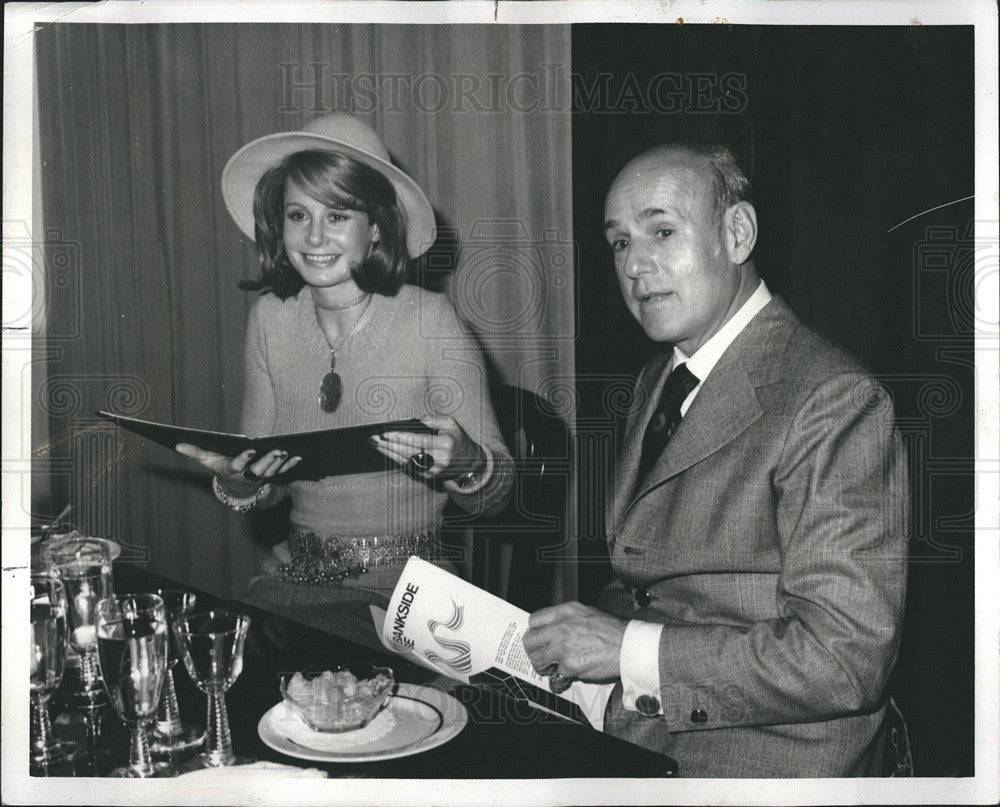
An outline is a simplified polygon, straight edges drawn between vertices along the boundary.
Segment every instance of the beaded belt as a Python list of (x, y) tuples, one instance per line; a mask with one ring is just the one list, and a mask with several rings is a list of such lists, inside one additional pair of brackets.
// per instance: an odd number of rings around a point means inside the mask
[(346, 578), (357, 578), (372, 568), (405, 563), (411, 555), (417, 555), (426, 560), (440, 559), (445, 557), (438, 530), (402, 535), (352, 537), (332, 536), (322, 537), (300, 527), (293, 527), (287, 544), (293, 560), (279, 566), (279, 575), (288, 581), (318, 585), (336, 585)]

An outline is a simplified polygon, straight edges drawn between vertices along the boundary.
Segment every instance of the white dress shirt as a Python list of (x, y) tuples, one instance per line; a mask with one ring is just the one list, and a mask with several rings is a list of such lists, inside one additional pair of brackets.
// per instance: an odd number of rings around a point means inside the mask
[[(644, 694), (653, 696), (660, 703), (659, 643), (663, 625), (631, 619), (627, 626), (622, 643), (620, 661), (620, 675), (623, 685), (623, 704), (626, 709), (635, 710), (636, 698)], [(682, 417), (687, 412), (706, 379), (725, 351), (751, 320), (773, 297), (762, 280), (755, 291), (734, 315), (703, 345), (689, 358), (675, 347), (673, 353), (672, 369), (685, 362), (699, 382), (683, 402), (680, 409)]]

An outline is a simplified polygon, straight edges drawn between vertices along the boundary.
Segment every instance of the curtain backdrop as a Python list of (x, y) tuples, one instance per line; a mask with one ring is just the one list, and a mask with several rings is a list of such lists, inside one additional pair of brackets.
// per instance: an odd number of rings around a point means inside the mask
[[(241, 405), (244, 326), (252, 295), (236, 290), (237, 280), (257, 274), (253, 249), (226, 214), (219, 188), (221, 170), (232, 153), (254, 137), (295, 128), (324, 111), (352, 111), (379, 130), (398, 163), (425, 189), (438, 215), (442, 236), (418, 279), (425, 285), (446, 290), (483, 345), (495, 380), (520, 386), (558, 403), (572, 386), (574, 313), (571, 238), (570, 115), (558, 107), (550, 89), (569, 68), (569, 28), (548, 26), (217, 25), (55, 25), (37, 31), (37, 72), (44, 217), (51, 277), (45, 343), (49, 358), (36, 371), (35, 418), (47, 419), (51, 438), (35, 449), (36, 470), (51, 482), (51, 500), (32, 502), (36, 512), (55, 513), (69, 500), (74, 521), (89, 533), (115, 537), (132, 560), (147, 561), (160, 573), (215, 591), (237, 591), (256, 570), (258, 556), (282, 536), (280, 517), (252, 522), (216, 504), (200, 469), (158, 447), (109, 429), (92, 414), (97, 408), (196, 427), (236, 430)], [(553, 592), (575, 592), (575, 564), (557, 563)], [(560, 404), (559, 412), (571, 427), (573, 409)]]

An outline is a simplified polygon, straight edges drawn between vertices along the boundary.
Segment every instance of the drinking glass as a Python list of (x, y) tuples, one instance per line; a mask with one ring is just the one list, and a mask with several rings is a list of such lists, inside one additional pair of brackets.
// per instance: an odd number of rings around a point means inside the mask
[(245, 641), (250, 624), (249, 616), (219, 610), (198, 613), (178, 615), (174, 623), (184, 663), (194, 683), (208, 697), (206, 751), (184, 765), (185, 770), (243, 764), (254, 760), (246, 758), (237, 758), (233, 752), (224, 694), (240, 675)]
[(31, 650), (30, 661), (31, 724), (30, 733), (30, 774), (35, 775), (47, 775), (52, 767), (71, 758), (76, 750), (75, 744), (56, 741), (52, 734), (48, 705), (49, 700), (60, 684), (63, 675), (67, 642), (67, 609), (65, 589), (61, 581), (52, 575), (32, 575), (30, 589)]
[(130, 760), (129, 765), (113, 770), (109, 776), (140, 778), (164, 775), (174, 771), (168, 763), (152, 763), (148, 739), (148, 731), (154, 720), (167, 667), (167, 620), (163, 600), (155, 594), (136, 594), (107, 597), (98, 604), (96, 616), (98, 649), (105, 688), (118, 716), (129, 726), (131, 734)]
[(202, 744), (205, 738), (205, 729), (185, 723), (181, 719), (176, 692), (173, 671), (182, 653), (176, 633), (171, 628), (178, 616), (192, 613), (196, 604), (196, 593), (171, 589), (160, 589), (153, 592), (163, 599), (168, 623), (168, 668), (156, 717), (156, 725), (153, 735), (152, 751), (158, 755), (169, 755), (189, 749)]
[(63, 541), (50, 549), (52, 563), (66, 590), (69, 637), (70, 645), (80, 656), (80, 680), (70, 692), (64, 692), (63, 696), (68, 705), (91, 707), (107, 702), (101, 683), (101, 676), (97, 656), (96, 608), (98, 603), (112, 594), (111, 563), (107, 545), (102, 542), (85, 538), (76, 538)]

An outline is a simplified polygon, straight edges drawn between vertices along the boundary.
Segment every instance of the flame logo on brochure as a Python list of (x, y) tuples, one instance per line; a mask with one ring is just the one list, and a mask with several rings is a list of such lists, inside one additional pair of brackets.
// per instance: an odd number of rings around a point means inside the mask
[(467, 642), (452, 638), (446, 638), (439, 635), (439, 629), (454, 633), (460, 629), (464, 621), (463, 608), (458, 606), (452, 599), (453, 610), (451, 617), (445, 622), (432, 619), (428, 620), (427, 625), (429, 632), (440, 647), (449, 652), (451, 658), (445, 658), (433, 650), (425, 651), (424, 655), (433, 663), (447, 666), (458, 672), (468, 673), (472, 667), (471, 647)]

